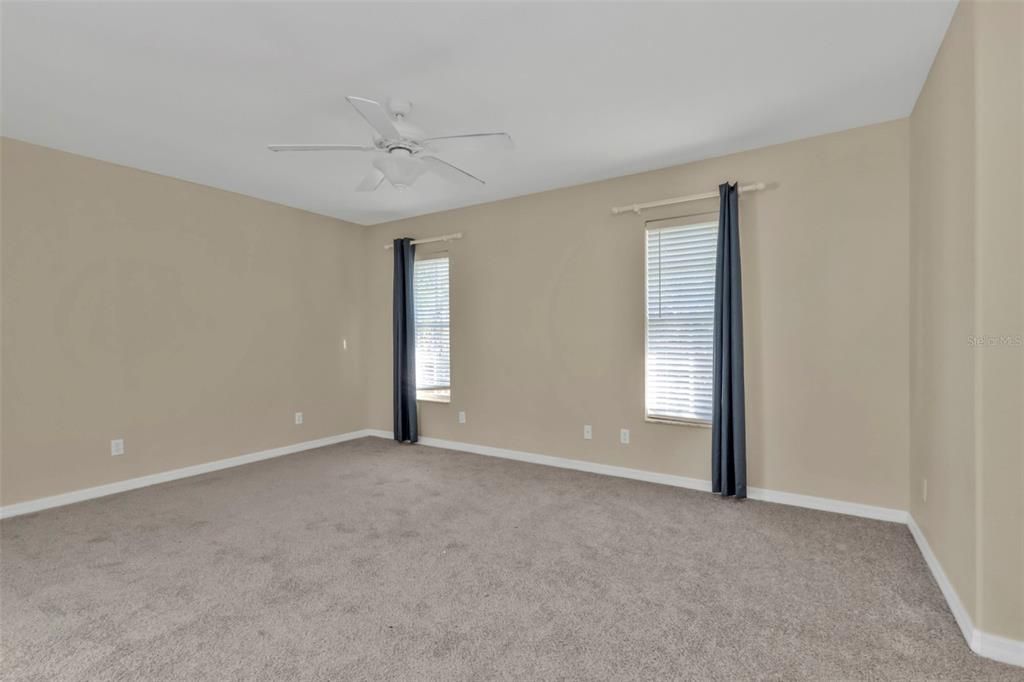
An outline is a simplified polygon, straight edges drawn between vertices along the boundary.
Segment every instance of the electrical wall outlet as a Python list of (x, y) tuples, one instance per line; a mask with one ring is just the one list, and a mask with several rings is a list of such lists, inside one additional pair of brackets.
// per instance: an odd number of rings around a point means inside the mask
[(119, 456), (124, 454), (124, 439), (115, 439), (111, 441), (111, 456)]
[(586, 423), (583, 427), (583, 438), (587, 440), (592, 440), (592, 426)]
[(629, 445), (630, 441), (630, 433), (629, 429), (620, 429), (620, 443)]
[(301, 412), (296, 412), (294, 416), (294, 424), (299, 425), (303, 424), (303, 413)]
[(465, 411), (459, 411), (458, 414), (458, 423), (462, 424), (466, 423), (466, 415)]

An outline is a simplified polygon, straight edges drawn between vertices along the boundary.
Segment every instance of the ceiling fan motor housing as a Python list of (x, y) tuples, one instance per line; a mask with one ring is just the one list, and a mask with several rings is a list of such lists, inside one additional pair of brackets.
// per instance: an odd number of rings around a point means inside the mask
[(423, 145), (420, 142), (425, 136), (424, 132), (418, 127), (402, 118), (395, 118), (392, 122), (395, 129), (399, 132), (400, 138), (396, 140), (380, 138), (378, 145), (389, 152), (395, 149), (405, 149), (413, 153), (417, 153), (423, 149)]

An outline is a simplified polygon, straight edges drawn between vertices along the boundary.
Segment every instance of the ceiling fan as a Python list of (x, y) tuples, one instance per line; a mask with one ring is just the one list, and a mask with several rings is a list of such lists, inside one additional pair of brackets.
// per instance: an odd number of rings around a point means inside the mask
[(410, 187), (424, 172), (432, 172), (452, 182), (467, 184), (485, 184), (484, 180), (435, 156), (435, 152), (458, 145), (464, 148), (483, 149), (494, 147), (510, 149), (513, 145), (511, 137), (505, 132), (483, 133), (429, 137), (418, 127), (406, 120), (412, 104), (405, 100), (390, 98), (386, 108), (376, 101), (348, 95), (347, 100), (375, 131), (372, 145), (338, 144), (312, 144), (268, 145), (268, 149), (275, 152), (290, 151), (334, 151), (383, 152), (373, 160), (373, 168), (357, 187), (356, 191), (373, 192), (386, 178), (398, 191)]

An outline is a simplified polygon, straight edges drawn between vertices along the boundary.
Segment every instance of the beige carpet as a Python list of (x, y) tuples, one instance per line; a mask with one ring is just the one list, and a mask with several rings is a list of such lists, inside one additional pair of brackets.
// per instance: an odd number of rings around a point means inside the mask
[(992, 679), (1024, 679), (1024, 671), (975, 657), (967, 648), (906, 527), (765, 503), (724, 501), (709, 494), (373, 439), (367, 439), (4, 521), (0, 565), (2, 676), (4, 680), (459, 679)]

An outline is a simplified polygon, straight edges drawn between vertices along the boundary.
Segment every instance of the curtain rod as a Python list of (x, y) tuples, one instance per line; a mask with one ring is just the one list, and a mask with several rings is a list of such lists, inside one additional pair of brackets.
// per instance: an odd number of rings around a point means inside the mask
[[(611, 209), (612, 214), (617, 215), (627, 212), (632, 212), (638, 214), (643, 210), (682, 203), (705, 199), (710, 199), (719, 197), (718, 191), (704, 193), (670, 198), (662, 200), (616, 207)], [(762, 181), (757, 183), (751, 184), (739, 187), (739, 192), (742, 193), (753, 191), (765, 190), (766, 186)]]
[[(410, 243), (416, 245), (437, 242), (446, 242), (462, 238), (463, 234), (461, 232), (457, 233), (448, 234), (437, 237), (414, 240)], [(392, 244), (388, 244), (383, 248), (386, 250), (393, 248), (393, 243)]]

